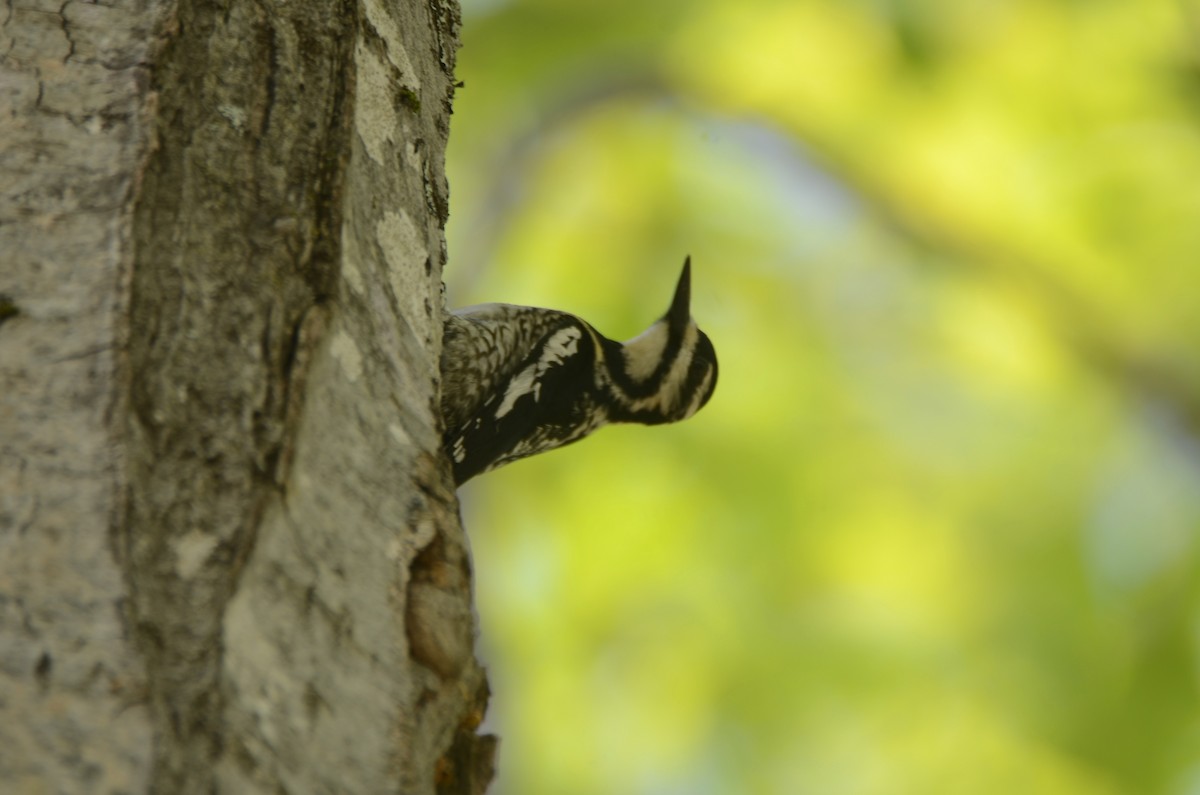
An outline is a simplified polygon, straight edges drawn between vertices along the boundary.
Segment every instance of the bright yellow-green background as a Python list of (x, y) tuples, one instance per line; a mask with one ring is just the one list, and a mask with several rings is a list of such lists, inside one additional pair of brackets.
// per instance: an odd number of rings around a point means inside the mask
[(463, 488), (477, 571), (483, 647), (495, 689), (491, 725), (502, 734), (498, 795), (1200, 794), (1200, 7), (1191, 0), (492, 0), (467, 1), (451, 147), (450, 300), (456, 304), (495, 300), (570, 309), (619, 340), (638, 333), (665, 309), (684, 254), (694, 256), (694, 313), (720, 354), (721, 382), (709, 407), (681, 426), (609, 428), (579, 445), (502, 469)]

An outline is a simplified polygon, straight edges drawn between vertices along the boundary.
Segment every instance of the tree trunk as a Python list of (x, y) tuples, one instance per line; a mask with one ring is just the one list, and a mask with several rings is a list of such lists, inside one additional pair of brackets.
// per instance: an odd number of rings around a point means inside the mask
[(474, 656), (469, 562), (436, 414), (447, 193), (443, 170), (459, 16), (454, 0), (216, 3), (203, 0), (143, 0), (101, 5), (73, 0), (11, 0), (0, 16), (0, 622), (0, 775), (6, 792), (481, 793), (490, 779), (495, 739), (474, 734), (488, 700), (486, 680)]

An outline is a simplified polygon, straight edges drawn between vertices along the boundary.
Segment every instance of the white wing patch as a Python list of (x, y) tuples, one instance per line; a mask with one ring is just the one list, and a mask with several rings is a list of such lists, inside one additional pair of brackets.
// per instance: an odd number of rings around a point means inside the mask
[[(465, 460), (467, 452), (465, 444), (466, 440), (466, 433), (465, 431), (454, 440), (452, 447), (452, 454), (453, 458), (456, 463), (461, 463)], [(472, 431), (478, 431), (482, 424), (482, 419), (477, 417), (468, 424)]]
[(514, 407), (517, 400), (527, 394), (532, 394), (535, 401), (539, 400), (543, 374), (552, 366), (575, 354), (581, 334), (581, 330), (573, 325), (556, 332), (548, 339), (538, 360), (524, 369), (511, 380), (505, 392), (503, 400), (496, 410), (494, 417), (498, 419), (508, 414)]

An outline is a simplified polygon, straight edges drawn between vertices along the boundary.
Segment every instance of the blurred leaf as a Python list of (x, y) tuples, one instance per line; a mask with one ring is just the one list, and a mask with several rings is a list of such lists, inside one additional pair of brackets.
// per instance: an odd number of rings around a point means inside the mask
[(493, 672), (495, 724), (503, 736), (498, 794), (669, 793), (1185, 795), (1200, 790), (1200, 257), (1200, 135), (1196, 114), (1197, 12), (1184, 0), (704, 0), (655, 3), (522, 1), (495, 4), (467, 17), (449, 165), (454, 196), (447, 277), (453, 302), (506, 301), (573, 310), (614, 338), (631, 338), (663, 311), (684, 254), (694, 256), (694, 314), (717, 346), (722, 378), (711, 405), (680, 426), (611, 428), (580, 444), (491, 473), (462, 490), (474, 551), (484, 648)]

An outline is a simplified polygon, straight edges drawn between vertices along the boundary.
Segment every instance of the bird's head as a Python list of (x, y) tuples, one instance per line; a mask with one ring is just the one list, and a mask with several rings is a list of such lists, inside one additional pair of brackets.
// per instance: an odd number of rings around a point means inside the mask
[(697, 326), (690, 313), (691, 272), (689, 256), (685, 261), (671, 304), (667, 312), (643, 333), (621, 345), (620, 361), (613, 371), (618, 401), (630, 415), (613, 419), (653, 424), (678, 421), (690, 417), (707, 403), (715, 389), (718, 372), (715, 350), (707, 335)]

